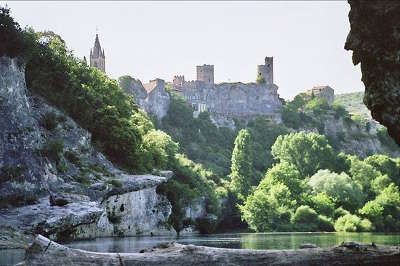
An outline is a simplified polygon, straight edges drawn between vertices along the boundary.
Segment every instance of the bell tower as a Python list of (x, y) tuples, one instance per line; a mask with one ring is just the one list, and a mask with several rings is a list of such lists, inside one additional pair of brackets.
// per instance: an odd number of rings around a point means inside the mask
[(102, 51), (97, 32), (96, 34), (94, 46), (91, 50), (90, 53), (90, 67), (94, 67), (99, 69), (100, 70), (105, 73), (105, 57), (104, 48)]

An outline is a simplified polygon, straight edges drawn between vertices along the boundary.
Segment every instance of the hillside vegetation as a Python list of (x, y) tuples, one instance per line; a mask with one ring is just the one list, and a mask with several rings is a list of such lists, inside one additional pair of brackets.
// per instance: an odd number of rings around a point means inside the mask
[(349, 93), (339, 94), (335, 95), (335, 99), (334, 103), (340, 105), (344, 106), (345, 108), (350, 114), (357, 115), (365, 119), (371, 119), (371, 117), (370, 112), (363, 102), (364, 92), (352, 92), (354, 93)]
[[(323, 99), (306, 97), (300, 94), (282, 107), (282, 123), (278, 124), (263, 117), (258, 117), (247, 124), (236, 120), (236, 129), (216, 128), (207, 112), (201, 113), (198, 118), (193, 118), (193, 111), (181, 97), (170, 90), (171, 104), (167, 115), (160, 121), (152, 121), (119, 86), (117, 82), (74, 56), (60, 36), (51, 32), (36, 32), (32, 29), (22, 30), (10, 16), (7, 8), (0, 9), (0, 56), (17, 57), (25, 67), (27, 86), (32, 95), (37, 95), (64, 112), (92, 134), (95, 147), (102, 152), (114, 163), (127, 171), (134, 173), (157, 172), (162, 169), (173, 170), (174, 176), (168, 183), (158, 188), (158, 193), (165, 194), (173, 206), (168, 223), (179, 232), (189, 225), (194, 225), (203, 233), (248, 227), (256, 231), (400, 231), (400, 159), (390, 157), (399, 153), (398, 148), (388, 136), (384, 128), (378, 128), (370, 121), (353, 115), (340, 104), (329, 105)], [(186, 215), (186, 211), (196, 200), (203, 200), (207, 216), (193, 221)], [(44, 155), (52, 160), (59, 156), (66, 156), (61, 145), (52, 145)], [(51, 128), (58, 122), (50, 116), (42, 121)], [(8, 171), (2, 170), (1, 175), (6, 175)]]
[[(93, 145), (101, 151), (115, 164), (132, 173), (143, 173), (150, 172), (156, 169), (170, 169), (174, 171), (174, 177), (159, 191), (166, 194), (173, 207), (173, 213), (170, 218), (170, 223), (178, 232), (183, 228), (184, 210), (194, 199), (204, 197), (208, 199), (207, 205), (209, 213), (217, 215), (219, 210), (216, 198), (214, 185), (208, 172), (200, 165), (196, 164), (180, 153), (178, 143), (174, 142), (168, 134), (155, 129), (153, 123), (143, 111), (139, 110), (132, 97), (128, 96), (119, 86), (117, 82), (95, 68), (88, 67), (86, 62), (75, 57), (67, 47), (65, 41), (58, 35), (52, 32), (36, 32), (30, 28), (22, 30), (10, 15), (9, 8), (0, 8), (0, 56), (6, 56), (19, 59), (21, 66), (24, 65), (27, 88), (32, 94), (40, 97), (72, 118), (81, 126), (91, 132)], [(58, 141), (48, 147), (44, 147), (42, 155), (52, 161), (69, 156), (64, 151), (62, 142)], [(44, 118), (43, 121), (49, 128), (53, 128), (60, 122), (52, 115)], [(10, 176), (9, 172), (18, 166), (8, 166), (0, 169), (0, 176)], [(186, 221), (185, 226), (195, 223), (195, 221)], [(118, 180), (114, 180), (114, 184), (118, 184)]]

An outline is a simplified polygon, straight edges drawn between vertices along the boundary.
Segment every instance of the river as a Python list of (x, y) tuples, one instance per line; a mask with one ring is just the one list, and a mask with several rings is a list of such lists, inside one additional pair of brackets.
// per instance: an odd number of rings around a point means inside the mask
[[(123, 253), (138, 252), (143, 249), (152, 247), (158, 244), (174, 241), (184, 244), (190, 244), (215, 247), (242, 249), (297, 249), (302, 243), (311, 243), (321, 247), (330, 247), (338, 245), (345, 241), (353, 241), (361, 243), (369, 243), (373, 242), (377, 244), (388, 245), (395, 245), (400, 246), (400, 233), (295, 233), (232, 233), (230, 234), (192, 235), (185, 235), (178, 238), (173, 236), (133, 237), (128, 237), (100, 238), (93, 240), (86, 240), (70, 242), (65, 244), (69, 247), (98, 252), (119, 252)], [(23, 250), (0, 250), (0, 265), (11, 265), (22, 260), (24, 252)]]

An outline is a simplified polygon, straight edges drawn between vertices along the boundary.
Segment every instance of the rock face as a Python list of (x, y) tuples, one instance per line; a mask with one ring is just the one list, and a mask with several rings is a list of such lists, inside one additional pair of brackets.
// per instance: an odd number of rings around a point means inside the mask
[(399, 17), (400, 9), (400, 2), (396, 1), (370, 1), (348, 0), (351, 7), (349, 18), (351, 29), (346, 41), (345, 50), (353, 50), (353, 63), (356, 65), (361, 62), (362, 80), (365, 85), (365, 89), (364, 102), (371, 111), (373, 118), (387, 127), (389, 135), (400, 145), (400, 21)]
[(120, 179), (121, 183), (121, 188), (114, 188), (107, 193), (101, 204), (102, 209), (104, 210), (100, 217), (96, 223), (82, 225), (77, 228), (74, 238), (88, 238), (110, 236), (125, 236), (148, 235), (156, 235), (175, 234), (174, 230), (168, 226), (168, 219), (173, 207), (165, 196), (157, 194), (156, 189), (159, 184), (167, 181), (166, 177), (146, 176), (124, 176)]
[(29, 93), (26, 87), (23, 66), (19, 66), (17, 60), (4, 57), (0, 57), (0, 127), (1, 125), (0, 137), (0, 238), (5, 237), (2, 233), (17, 230), (30, 233), (34, 232), (43, 234), (53, 239), (61, 240), (85, 237), (149, 234), (175, 233), (167, 224), (172, 206), (165, 196), (157, 194), (157, 187), (168, 180), (172, 173), (162, 173), (169, 177), (149, 175), (130, 175), (116, 168), (103, 155), (92, 147), (90, 133), (78, 125), (61, 111), (47, 104), (44, 100)]
[(44, 191), (45, 187), (43, 182), (48, 176), (45, 170), (44, 161), (39, 158), (35, 155), (35, 151), (40, 147), (41, 141), (38, 123), (30, 114), (32, 109), (31, 104), (27, 96), (23, 66), (18, 66), (17, 60), (6, 57), (0, 57), (0, 160), (0, 206), (5, 204), (4, 202), (9, 199), (16, 203), (21, 203), (34, 201), (36, 197), (35, 195)]
[(167, 114), (169, 107), (170, 101), (170, 97), (165, 88), (165, 84), (164, 80), (158, 79), (152, 80), (148, 83), (143, 85), (140, 81), (132, 78), (128, 76), (123, 76), (125, 77), (119, 79), (120, 86), (130, 95), (134, 96), (136, 103), (149, 114), (155, 116), (159, 121)]
[(367, 245), (348, 246), (344, 245), (332, 248), (311, 248), (296, 250), (270, 250), (272, 251), (255, 250), (216, 248), (187, 245), (173, 244), (151, 249), (142, 253), (98, 253), (68, 248), (51, 241), (39, 235), (27, 251), (24, 261), (17, 265), (123, 265), (127, 266), (132, 265), (239, 265), (297, 265), (301, 266), (310, 265), (400, 265), (400, 252), (399, 247)]
[(318, 133), (322, 133), (327, 136), (332, 146), (333, 145), (338, 145), (335, 148), (348, 154), (356, 155), (362, 158), (364, 158), (373, 154), (387, 154), (393, 157), (397, 157), (400, 156), (400, 150), (396, 147), (390, 146), (382, 142), (382, 141), (377, 134), (378, 129), (383, 127), (373, 120), (368, 120), (365, 124), (356, 122), (350, 119), (345, 119), (341, 117), (336, 118), (334, 113), (328, 113), (328, 114), (321, 116), (321, 121), (322, 129), (316, 128), (303, 128), (300, 130), (311, 131)]

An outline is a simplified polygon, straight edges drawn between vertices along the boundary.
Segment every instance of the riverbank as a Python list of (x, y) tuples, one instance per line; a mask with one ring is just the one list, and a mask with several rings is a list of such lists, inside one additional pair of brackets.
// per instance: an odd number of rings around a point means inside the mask
[(263, 251), (257, 250), (216, 248), (190, 245), (184, 245), (173, 243), (166, 245), (162, 245), (155, 248), (143, 250), (139, 253), (99, 253), (70, 248), (56, 243), (38, 234), (31, 246), (27, 249), (25, 260), (18, 265), (94, 265), (161, 265), (209, 265), (301, 265), (400, 265), (400, 247), (386, 246), (347, 244), (332, 248), (313, 248), (294, 250), (279, 250)]

